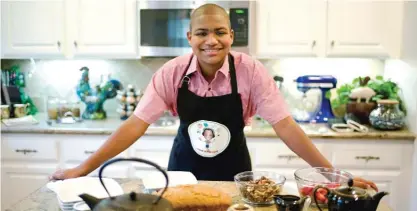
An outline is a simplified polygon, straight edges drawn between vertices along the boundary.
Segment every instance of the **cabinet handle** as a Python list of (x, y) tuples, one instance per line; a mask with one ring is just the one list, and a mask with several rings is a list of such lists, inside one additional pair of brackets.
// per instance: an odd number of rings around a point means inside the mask
[(289, 162), (291, 160), (301, 158), (299, 156), (293, 155), (279, 155), (278, 158), (281, 159), (287, 159)]
[(25, 155), (29, 153), (37, 153), (37, 150), (31, 149), (16, 149), (15, 152), (19, 153), (23, 153)]
[(316, 43), (316, 41), (314, 40), (311, 45), (313, 49), (315, 47)]
[(380, 160), (380, 157), (376, 156), (356, 156), (355, 158), (358, 160), (366, 160), (364, 161), (369, 162), (371, 160)]
[(78, 47), (78, 43), (75, 41), (74, 42), (74, 47), (77, 48)]
[(57, 41), (57, 45), (60, 50), (61, 47), (61, 42), (59, 41)]
[(93, 151), (85, 150), (84, 153), (87, 154), (92, 154), (96, 151)]
[(333, 39), (330, 44), (332, 48), (333, 46), (334, 48), (335, 42)]

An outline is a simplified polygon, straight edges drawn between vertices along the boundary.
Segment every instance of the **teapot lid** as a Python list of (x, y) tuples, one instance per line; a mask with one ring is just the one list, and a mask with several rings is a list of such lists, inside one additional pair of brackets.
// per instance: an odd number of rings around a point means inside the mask
[(364, 189), (356, 187), (353, 187), (353, 179), (349, 179), (348, 183), (348, 187), (344, 187), (340, 188), (334, 190), (335, 194), (346, 198), (355, 198), (355, 199), (359, 198), (363, 198), (367, 196), (367, 192)]

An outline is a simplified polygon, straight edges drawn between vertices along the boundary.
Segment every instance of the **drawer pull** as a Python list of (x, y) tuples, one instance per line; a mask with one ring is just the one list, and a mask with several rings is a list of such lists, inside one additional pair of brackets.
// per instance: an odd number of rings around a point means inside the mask
[(287, 159), (289, 162), (291, 160), (301, 158), (299, 156), (295, 155), (279, 155), (278, 158), (281, 159)]
[(37, 150), (29, 149), (16, 149), (15, 152), (19, 153), (23, 153), (25, 155), (29, 153), (37, 153)]
[(356, 156), (356, 159), (359, 160), (366, 160), (366, 162), (370, 161), (371, 160), (380, 160), (380, 157), (370, 156)]
[(85, 150), (84, 153), (87, 154), (92, 154), (96, 152), (94, 151), (93, 151)]

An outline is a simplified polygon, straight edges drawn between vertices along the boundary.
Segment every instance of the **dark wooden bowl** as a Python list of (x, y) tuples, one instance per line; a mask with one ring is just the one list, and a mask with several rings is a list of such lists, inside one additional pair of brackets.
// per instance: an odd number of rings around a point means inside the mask
[(369, 116), (373, 109), (374, 110), (377, 106), (378, 105), (374, 102), (368, 102), (370, 103), (362, 102), (358, 102), (351, 100), (353, 101), (348, 102), (346, 109), (346, 112), (347, 116), (352, 116), (361, 122), (358, 123), (365, 124), (370, 124), (369, 120)]

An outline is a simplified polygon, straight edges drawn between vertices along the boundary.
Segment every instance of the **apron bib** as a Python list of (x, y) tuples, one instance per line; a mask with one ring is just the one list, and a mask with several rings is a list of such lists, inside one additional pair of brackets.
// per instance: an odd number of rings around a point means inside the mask
[[(188, 90), (188, 83), (193, 73), (184, 76), (182, 85), (178, 92), (177, 101), (177, 105), (180, 122), (177, 135), (174, 140), (169, 162), (168, 167), (168, 171), (188, 171), (194, 174), (198, 180), (206, 180), (233, 181), (236, 174), (244, 171), (248, 171), (252, 170), (250, 157), (243, 130), (244, 126), (242, 103), (237, 90), (237, 83), (233, 57), (229, 53), (229, 68), (232, 93), (227, 95), (208, 97), (201, 97)], [(190, 62), (185, 70), (187, 72)]]

